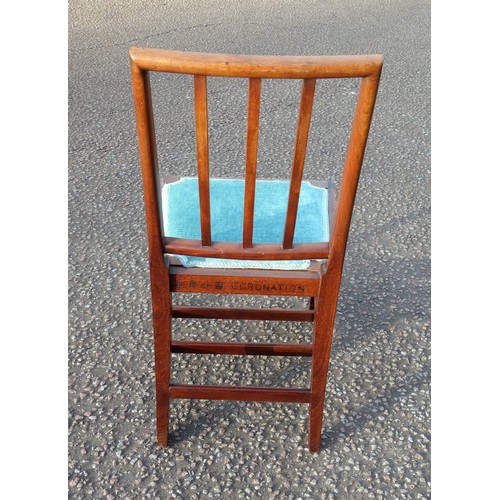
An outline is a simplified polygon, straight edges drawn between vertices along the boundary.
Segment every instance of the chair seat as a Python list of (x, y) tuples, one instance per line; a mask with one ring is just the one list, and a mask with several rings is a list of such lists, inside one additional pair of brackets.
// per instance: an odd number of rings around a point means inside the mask
[[(165, 184), (162, 189), (163, 235), (169, 237), (187, 238), (197, 240), (201, 239), (198, 178), (182, 178), (175, 182)], [(242, 179), (210, 179), (210, 205), (212, 240), (222, 242), (241, 242), (243, 230), (244, 182)], [(253, 243), (282, 243), (290, 181), (274, 180), (256, 180)], [(307, 181), (302, 181), (297, 216), (294, 243), (328, 242), (329, 236), (328, 190), (314, 185)], [(276, 269), (288, 270), (308, 269), (312, 263), (308, 260), (274, 260), (263, 261), (209, 258), (180, 255), (175, 255), (184, 267)]]

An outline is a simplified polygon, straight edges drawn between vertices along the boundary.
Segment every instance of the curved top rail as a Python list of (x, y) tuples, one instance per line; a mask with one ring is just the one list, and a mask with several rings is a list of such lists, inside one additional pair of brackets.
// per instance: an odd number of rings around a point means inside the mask
[(146, 48), (133, 48), (129, 50), (131, 62), (142, 70), (198, 75), (253, 78), (295, 78), (299, 79), (316, 78), (345, 78), (366, 77), (380, 73), (383, 61), (383, 56), (378, 54), (372, 55), (300, 56), (275, 56), (217, 54), (174, 51)]

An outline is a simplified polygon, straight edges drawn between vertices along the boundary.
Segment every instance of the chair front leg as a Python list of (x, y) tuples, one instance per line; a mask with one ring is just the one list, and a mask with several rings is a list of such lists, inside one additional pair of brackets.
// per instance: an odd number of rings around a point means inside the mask
[(313, 296), (309, 298), (309, 310), (310, 310), (314, 311), (315, 307), (315, 297)]

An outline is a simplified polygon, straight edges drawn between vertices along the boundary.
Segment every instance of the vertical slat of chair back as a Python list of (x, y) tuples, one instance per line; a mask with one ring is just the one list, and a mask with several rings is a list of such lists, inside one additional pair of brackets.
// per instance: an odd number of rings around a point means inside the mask
[(208, 131), (207, 92), (206, 76), (202, 75), (194, 75), (195, 110), (196, 132), (197, 153), (198, 175), (200, 210), (201, 241), (203, 246), (211, 246), (211, 230), (210, 207), (209, 172)]
[(283, 240), (283, 249), (292, 249), (301, 185), (309, 131), (313, 104), (316, 80), (314, 79), (304, 79), (303, 84), (299, 115), (294, 152), (291, 177)]
[(244, 212), (242, 244), (244, 248), (251, 248), (253, 243), (253, 229), (254, 213), (257, 159), (260, 101), (261, 79), (255, 78), (249, 78), (248, 112), (246, 157), (245, 182)]

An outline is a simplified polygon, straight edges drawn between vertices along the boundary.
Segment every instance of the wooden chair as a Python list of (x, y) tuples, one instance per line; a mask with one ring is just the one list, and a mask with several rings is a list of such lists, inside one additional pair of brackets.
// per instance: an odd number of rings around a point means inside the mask
[[(144, 194), (148, 238), (153, 317), (156, 380), (157, 436), (159, 446), (167, 447), (169, 400), (175, 398), (309, 403), (309, 450), (319, 452), (327, 375), (334, 321), (351, 216), (384, 58), (379, 55), (293, 57), (208, 54), (180, 52), (131, 47), (130, 56)], [(159, 176), (149, 72), (164, 72), (194, 75), (194, 87), (198, 174), (200, 235), (196, 238), (170, 237), (164, 231), (162, 190), (164, 180)], [(330, 197), (331, 226), (329, 240), (294, 243), (294, 238), (304, 164), (316, 79), (360, 78), (360, 86), (337, 202), (333, 204), (331, 184), (324, 184)], [(238, 241), (212, 241), (208, 155), (207, 76), (249, 78), (248, 116), (242, 233)], [(253, 242), (261, 78), (302, 79), (303, 83), (293, 161), (281, 241)], [(275, 388), (190, 385), (172, 384), (170, 380), (170, 353), (291, 356), (312, 356), (310, 388)], [(222, 319), (306, 321), (314, 323), (312, 344), (171, 341), (171, 318), (217, 318)], [(171, 295), (175, 292), (298, 296), (310, 298), (310, 307), (305, 309), (275, 309), (184, 307), (172, 305)], [(309, 259), (313, 261), (307, 270), (208, 268), (185, 267), (169, 255), (259, 261), (291, 261)]]

